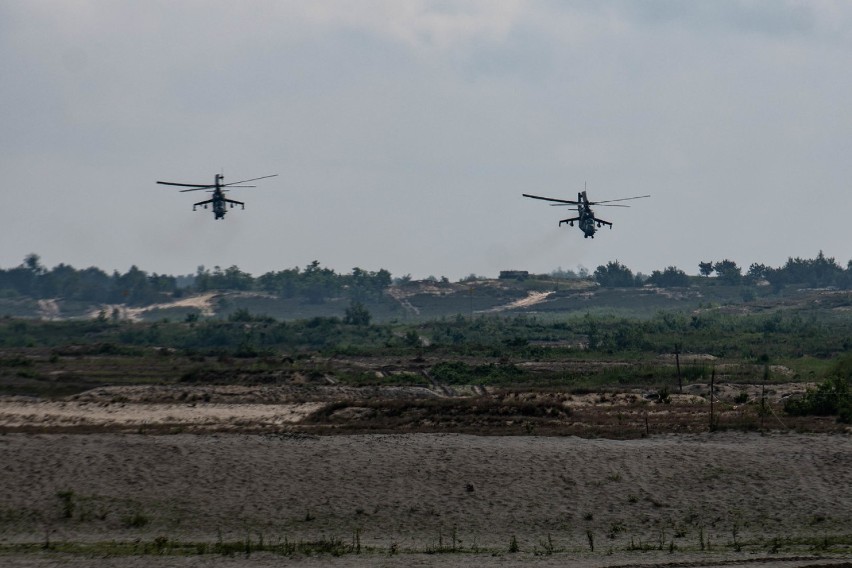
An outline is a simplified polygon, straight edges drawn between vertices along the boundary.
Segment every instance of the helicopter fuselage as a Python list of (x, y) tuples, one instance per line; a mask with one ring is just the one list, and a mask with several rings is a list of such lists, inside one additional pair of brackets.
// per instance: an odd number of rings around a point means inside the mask
[(223, 219), (227, 212), (228, 203), (232, 209), (235, 204), (240, 205), (245, 208), (244, 203), (237, 201), (225, 198), (225, 191), (222, 187), (221, 182), (224, 177), (220, 174), (216, 174), (214, 182), (215, 186), (210, 199), (193, 204), (193, 211), (195, 211), (197, 206), (201, 205), (206, 209), (209, 203), (212, 207), (215, 220)]
[(577, 207), (578, 217), (561, 220), (558, 224), (567, 223), (572, 227), (576, 220), (580, 229), (584, 234), (584, 238), (593, 238), (598, 228), (605, 224), (611, 227), (613, 223), (596, 218), (592, 210), (585, 191), (578, 193)]
[(227, 211), (225, 204), (225, 199), (224, 194), (221, 189), (217, 188), (214, 192), (211, 197), (213, 209), (214, 214), (216, 219), (224, 218)]
[(579, 220), (579, 227), (583, 232), (585, 238), (593, 238), (596, 231), (594, 214), (588, 205), (585, 204), (578, 206)]

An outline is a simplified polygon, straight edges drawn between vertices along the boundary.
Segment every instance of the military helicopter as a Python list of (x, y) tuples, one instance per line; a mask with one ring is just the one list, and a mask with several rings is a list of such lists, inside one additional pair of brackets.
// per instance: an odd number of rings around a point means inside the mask
[(577, 206), (578, 216), (558, 221), (560, 227), (564, 222), (573, 227), (575, 221), (578, 222), (579, 228), (584, 232), (584, 238), (593, 238), (597, 228), (607, 225), (611, 228), (613, 223), (597, 218), (590, 207), (596, 205), (620, 207), (629, 207), (629, 205), (615, 204), (612, 202), (651, 197), (649, 195), (645, 195), (605, 201), (589, 202), (585, 188), (583, 191), (578, 193), (578, 198), (576, 201), (559, 199), (526, 194), (522, 195), (531, 198), (554, 202), (551, 206), (558, 206), (573, 205)]
[(157, 184), (186, 187), (191, 189), (184, 189), (179, 191), (184, 192), (204, 190), (212, 193), (210, 199), (193, 204), (193, 212), (199, 206), (203, 206), (206, 210), (209, 203), (212, 205), (215, 220), (223, 219), (227, 211), (227, 204), (232, 208), (236, 205), (240, 205), (245, 210), (245, 203), (238, 201), (229, 199), (225, 197), (226, 187), (233, 188), (242, 188), (257, 187), (252, 185), (246, 186), (239, 184), (277, 176), (277, 174), (239, 181), (227, 184), (221, 183), (224, 179), (224, 175), (216, 173), (213, 185), (176, 183), (174, 182), (156, 181)]

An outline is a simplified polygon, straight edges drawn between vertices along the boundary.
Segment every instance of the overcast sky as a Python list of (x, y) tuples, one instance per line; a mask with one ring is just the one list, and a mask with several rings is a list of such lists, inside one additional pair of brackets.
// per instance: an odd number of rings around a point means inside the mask
[[(394, 276), (496, 276), (500, 270), (591, 269), (615, 259), (644, 274), (673, 265), (696, 275), (699, 261), (731, 259), (746, 268), (752, 261), (780, 267), (790, 255), (812, 258), (821, 250), (845, 266), (852, 254), (852, 3), (819, 1), (455, 1), (377, 0), (345, 1), (73, 1), (0, 0), (0, 267), (10, 268), (34, 251), (48, 268), (60, 263), (125, 272), (132, 264), (149, 272), (186, 275), (200, 266), (236, 266), (255, 275), (317, 261), (338, 271), (389, 269)], [(598, 208), (595, 212), (615, 225), (586, 240), (578, 229), (556, 224), (572, 212), (520, 196), (524, 192), (573, 200), (586, 183), (593, 201), (651, 194), (628, 208)], [(210, 184), (217, 172), (228, 182), (272, 174), (279, 176), (228, 194), (247, 203), (216, 222), (210, 210), (191, 211), (200, 194), (154, 184), (157, 180)]]

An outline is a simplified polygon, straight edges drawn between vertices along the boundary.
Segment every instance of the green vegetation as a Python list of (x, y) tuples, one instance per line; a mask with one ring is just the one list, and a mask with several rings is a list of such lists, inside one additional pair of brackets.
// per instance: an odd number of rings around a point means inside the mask
[[(447, 390), (484, 386), (500, 389), (549, 389), (565, 393), (604, 392), (612, 389), (641, 388), (654, 392), (663, 403), (683, 384), (707, 384), (714, 371), (726, 381), (747, 384), (826, 381), (812, 393), (787, 403), (786, 411), (795, 416), (828, 415), (849, 421), (848, 383), (852, 366), (852, 318), (827, 301), (816, 311), (811, 304), (747, 315), (707, 307), (697, 312), (661, 311), (646, 319), (591, 313), (556, 316), (500, 315), (457, 316), (422, 322), (371, 323), (366, 308), (353, 301), (347, 318), (319, 317), (285, 322), (239, 308), (226, 320), (189, 318), (185, 321), (133, 322), (118, 320), (47, 321), (0, 318), (0, 393), (60, 397), (103, 385), (178, 384), (280, 384), (293, 381), (360, 386), (436, 386)], [(441, 423), (453, 424), (461, 411), (487, 425), (508, 414), (526, 418), (530, 428), (541, 428), (554, 411), (540, 401), (530, 407), (502, 401), (493, 406), (455, 404), (453, 409), (430, 402), (368, 406), (377, 423), (391, 425), (422, 412), (445, 417)], [(751, 406), (759, 401), (756, 394), (740, 393), (733, 403)], [(679, 371), (672, 356), (676, 349), (681, 355)], [(845, 294), (836, 301), (847, 302)]]
[[(229, 290), (236, 295), (218, 297), (215, 318), (189, 307), (153, 313), (160, 321), (130, 322), (113, 305), (102, 309), (96, 318), (54, 321), (0, 317), (0, 393), (63, 396), (101, 384), (264, 383), (285, 381), (292, 377), (353, 385), (421, 385), (555, 388), (569, 390), (639, 387), (670, 393), (683, 382), (705, 383), (717, 365), (724, 380), (751, 383), (792, 381), (825, 382), (800, 400), (788, 401), (787, 412), (797, 415), (836, 415), (849, 422), (847, 355), (852, 349), (852, 297), (841, 290), (849, 287), (852, 264), (845, 269), (821, 253), (813, 260), (791, 259), (779, 269), (753, 264), (746, 274), (731, 260), (698, 263), (701, 276), (689, 276), (673, 265), (644, 278), (617, 261), (598, 267), (593, 276), (564, 272), (487, 281), (472, 276), (455, 285), (445, 278), (416, 283), (405, 276), (392, 285), (390, 272), (355, 269), (344, 276), (313, 262), (304, 269), (293, 268), (253, 277), (235, 267), (210, 271), (201, 267), (193, 277), (151, 276), (135, 268), (109, 276), (93, 268), (80, 271), (62, 264), (48, 271), (33, 253), (19, 267), (0, 271), (1, 306), (14, 306), (25, 294), (30, 300), (62, 296), (66, 302), (118, 302), (125, 306), (212, 290)], [(384, 359), (381, 372), (344, 361), (359, 358)], [(668, 359), (676, 350), (685, 358), (679, 369)], [(742, 393), (736, 403), (751, 404), (755, 398)], [(521, 302), (537, 296), (546, 300), (531, 304)], [(768, 369), (783, 366), (783, 375)]]
[(816, 389), (811, 389), (800, 399), (789, 400), (785, 405), (785, 412), (794, 415), (837, 416), (838, 421), (844, 423), (852, 423), (852, 389), (849, 384), (852, 379), (852, 355), (847, 354), (838, 360), (826, 373), (827, 377)]
[(149, 274), (132, 265), (124, 275), (116, 271), (110, 275), (95, 267), (79, 270), (63, 263), (49, 270), (41, 264), (38, 254), (29, 254), (20, 266), (10, 269), (0, 269), (0, 297), (10, 299), (21, 297), (40, 299), (61, 298), (66, 302), (84, 302), (106, 304), (144, 305), (181, 297), (185, 294), (227, 290), (234, 291), (252, 291), (274, 294), (284, 299), (298, 297), (315, 304), (320, 304), (328, 299), (343, 294), (359, 302), (379, 296), (391, 283), (391, 274), (385, 269), (374, 272), (355, 267), (350, 274), (337, 274), (334, 270), (321, 267), (318, 261), (314, 261), (302, 270), (295, 268), (268, 272), (256, 278), (234, 266), (224, 269), (217, 266), (212, 271), (200, 265), (194, 275), (176, 276)]
[[(222, 299), (213, 318), (194, 308), (158, 313), (159, 321), (131, 321), (109, 306), (94, 318), (53, 321), (0, 316), (0, 393), (61, 397), (102, 386), (172, 384), (150, 396), (187, 405), (234, 400), (240, 388), (214, 389), (210, 385), (248, 385), (272, 402), (280, 389), (253, 388), (269, 384), (295, 385), (293, 400), (313, 401), (319, 386), (366, 387), (364, 396), (325, 403), (300, 423), (309, 433), (454, 431), (473, 434), (646, 436), (659, 432), (707, 431), (708, 412), (701, 402), (711, 377), (736, 384), (728, 398), (717, 397), (710, 429), (764, 429), (764, 421), (790, 429), (811, 427), (811, 416), (830, 416), (852, 424), (852, 296), (846, 291), (851, 266), (844, 270), (821, 254), (812, 261), (793, 259), (777, 270), (753, 264), (745, 275), (732, 261), (700, 263), (701, 276), (689, 276), (673, 265), (646, 278), (616, 262), (597, 268), (593, 281), (564, 274), (505, 279), (497, 284), (472, 278), (461, 285), (435, 279), (425, 283), (398, 282), (390, 295), (390, 273), (355, 270), (343, 276), (318, 264), (253, 277), (236, 269), (200, 271), (185, 279), (144, 274), (133, 267), (126, 275), (106, 276), (106, 296), (91, 296), (128, 305), (223, 288), (255, 295)], [(27, 534), (38, 534), (38, 523), (72, 527), (91, 522), (118, 527), (124, 540), (51, 542), (46, 529), (44, 542), (0, 544), (0, 555), (47, 551), (86, 555), (246, 555), (261, 552), (283, 556), (398, 555), (401, 545), (384, 538), (382, 546), (360, 543), (365, 509), (359, 507), (345, 537), (318, 530), (307, 540), (289, 540), (291, 525), (263, 525), (273, 538), (249, 529), (214, 541), (183, 541), (164, 536), (176, 522), (163, 506), (79, 492), (60, 486), (50, 493), (50, 523), (26, 510), (0, 509), (0, 522), (32, 524)], [(749, 533), (749, 519), (668, 519), (656, 535), (601, 508), (600, 512), (573, 511), (574, 523), (551, 535), (549, 524), (534, 535), (506, 531), (489, 550), (444, 523), (435, 544), (401, 551), (431, 554), (555, 554), (580, 550), (609, 555), (613, 550), (708, 551), (712, 548), (751, 553), (848, 552), (851, 535), (828, 529), (820, 512), (813, 514), (821, 536), (774, 533), (760, 540)], [(42, 268), (34, 254), (21, 267), (0, 273), (1, 298), (17, 300), (17, 294), (54, 294), (63, 278), (98, 281), (97, 269)], [(620, 510), (667, 509), (665, 499), (636, 488), (629, 470), (612, 470), (594, 481), (619, 493)], [(778, 401), (764, 404), (760, 387), (803, 381), (817, 386), (786, 401), (783, 415)], [(312, 506), (294, 510), (295, 522), (323, 527), (323, 511)], [(99, 389), (106, 404), (128, 402), (127, 389)], [(546, 295), (547, 301), (525, 309), (504, 308), (516, 301)], [(728, 486), (725, 470), (707, 467), (706, 481)], [(69, 298), (88, 302), (82, 288), (64, 286)], [(138, 432), (179, 432), (182, 426), (167, 424)], [(478, 486), (458, 484), (471, 497), (486, 493)], [(11, 286), (8, 273), (35, 288)], [(295, 434), (276, 425), (265, 434)], [(373, 396), (402, 390), (417, 396)], [(75, 425), (57, 431), (87, 431)], [(844, 428), (824, 418), (819, 424)], [(798, 289), (831, 286), (831, 290)]]
[[(832, 310), (791, 310), (741, 316), (712, 309), (696, 313), (660, 312), (646, 320), (601, 314), (578, 314), (556, 317), (479, 315), (472, 319), (460, 316), (419, 323), (394, 322), (371, 325), (367, 309), (356, 303), (348, 311), (347, 318), (321, 317), (285, 322), (239, 310), (226, 320), (140, 322), (87, 320), (79, 321), (47, 321), (0, 318), (0, 348), (49, 348), (55, 356), (86, 355), (138, 356), (163, 345), (185, 355), (272, 356), (282, 353), (316, 351), (326, 355), (360, 353), (368, 355), (405, 354), (415, 352), (445, 356), (478, 356), (519, 360), (599, 359), (613, 357), (638, 360), (672, 352), (676, 344), (683, 352), (707, 354), (715, 357), (762, 364), (769, 361), (807, 367), (806, 359), (831, 360), (852, 349), (852, 319)], [(453, 365), (441, 371), (451, 383), (456, 376), (517, 376), (509, 366), (483, 367)], [(0, 357), (0, 368), (25, 372), (34, 362), (18, 354)]]
[(617, 261), (613, 261), (604, 266), (599, 266), (594, 273), (594, 277), (598, 284), (604, 287), (612, 288), (617, 287), (632, 287), (641, 285), (641, 281), (633, 275), (632, 271), (624, 265)]
[[(399, 544), (393, 543), (388, 546), (362, 546), (356, 531), (351, 540), (324, 536), (316, 540), (291, 540), (286, 537), (270, 539), (261, 533), (256, 535), (247, 534), (244, 538), (232, 540), (219, 539), (214, 542), (171, 539), (165, 536), (157, 536), (150, 540), (75, 542), (12, 543), (0, 544), (0, 555), (19, 554), (33, 554), (46, 551), (94, 557), (159, 556), (181, 557), (205, 555), (232, 557), (239, 555), (249, 559), (253, 553), (264, 553), (286, 557), (336, 557), (362, 554), (377, 558), (400, 553)], [(751, 553), (790, 554), (845, 554), (852, 543), (852, 535), (844, 534), (829, 536), (781, 536), (749, 540), (740, 539), (733, 530), (731, 541), (713, 545), (712, 549)], [(606, 555), (618, 550), (629, 551), (676, 550), (688, 554), (711, 550), (709, 542), (705, 542), (703, 527), (699, 533), (699, 545), (675, 544), (674, 538), (683, 538), (677, 535), (667, 542), (663, 531), (655, 542), (645, 542), (632, 536), (622, 545), (609, 545)], [(476, 545), (464, 546), (454, 539), (451, 544), (404, 549), (405, 553), (478, 555), (487, 554), (494, 557), (504, 554), (517, 554), (523, 552), (517, 537), (511, 535), (508, 547), (490, 549)], [(557, 547), (551, 535), (546, 534), (533, 549), (534, 556), (584, 552), (578, 547)], [(588, 551), (595, 552), (594, 533), (588, 528), (585, 532)], [(616, 523), (620, 533), (624, 529)]]
[(648, 278), (647, 282), (656, 286), (665, 288), (680, 287), (688, 287), (690, 284), (690, 278), (685, 272), (671, 265), (661, 272), (656, 270), (652, 272), (652, 275)]
[[(177, 299), (192, 294), (227, 291), (273, 297), (280, 302), (293, 300), (313, 307), (312, 314), (322, 313), (321, 306), (340, 298), (366, 305), (387, 303), (385, 293), (394, 282), (388, 270), (369, 271), (355, 266), (349, 274), (339, 274), (315, 260), (302, 269), (297, 267), (268, 272), (256, 277), (233, 266), (224, 269), (217, 266), (211, 270), (201, 266), (192, 274), (179, 276), (150, 274), (132, 265), (124, 274), (117, 271), (109, 274), (95, 266), (80, 270), (62, 263), (50, 269), (43, 266), (38, 255), (28, 254), (20, 266), (0, 270), (0, 299), (9, 314), (33, 313), (36, 300), (60, 300), (65, 308), (76, 307), (80, 309), (94, 305), (113, 305), (141, 306)], [(503, 274), (524, 274), (523, 278), (503, 278), (501, 282), (512, 282), (516, 291), (558, 288), (560, 282), (578, 281), (593, 282), (603, 288), (636, 288), (648, 284), (664, 288), (686, 288), (713, 285), (742, 288), (739, 295), (758, 296), (755, 288), (768, 284), (768, 292), (781, 295), (788, 287), (852, 289), (852, 262), (844, 268), (820, 252), (815, 259), (790, 258), (783, 266), (776, 268), (753, 262), (745, 275), (736, 263), (728, 259), (698, 263), (699, 274), (706, 278), (693, 278), (675, 266), (652, 272), (651, 276), (636, 274), (617, 260), (598, 267), (590, 277), (583, 269), (578, 273), (559, 269), (548, 275), (530, 275), (523, 271), (504, 271)], [(478, 286), (485, 278), (470, 275), (459, 282), (468, 286), (471, 310), (492, 308), (485, 299), (495, 288)], [(453, 288), (448, 279), (431, 277), (424, 281), (440, 288)], [(396, 286), (403, 290), (416, 283), (407, 275), (396, 280)], [(118, 317), (118, 313), (104, 313), (103, 318)], [(507, 287), (500, 292), (505, 300)], [(240, 306), (258, 312), (250, 306)]]

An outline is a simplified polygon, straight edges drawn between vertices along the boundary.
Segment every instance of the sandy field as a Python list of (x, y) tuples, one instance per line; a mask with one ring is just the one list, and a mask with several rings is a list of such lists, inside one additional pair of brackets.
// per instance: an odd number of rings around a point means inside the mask
[[(289, 384), (285, 385), (179, 385), (103, 386), (57, 400), (20, 396), (0, 396), (0, 433), (74, 433), (203, 434), (247, 433), (354, 434), (381, 433), (460, 433), (495, 436), (527, 434), (615, 438), (632, 438), (663, 434), (707, 432), (710, 421), (710, 395), (707, 385), (685, 384), (681, 394), (670, 393), (666, 403), (660, 403), (657, 393), (636, 389), (613, 392), (572, 393), (553, 391), (487, 389), (480, 386), (383, 386), (357, 387), (328, 384)], [(798, 396), (813, 385), (806, 383), (775, 384), (764, 391), (760, 385), (717, 383), (714, 392), (716, 422), (720, 429), (852, 433), (852, 428), (837, 423), (833, 417), (791, 417), (782, 412), (785, 397)], [(760, 414), (760, 400), (765, 396), (767, 410)], [(748, 403), (736, 402), (744, 396)]]
[[(772, 568), (852, 564), (852, 437), (844, 434), (773, 434), (720, 432), (617, 440), (566, 437), (427, 434), (314, 436), (303, 434), (185, 434), (150, 436), (134, 434), (0, 434), (0, 565), (6, 566), (437, 566), (699, 566), (769, 564)], [(290, 545), (292, 553), (285, 556), (265, 549)]]

